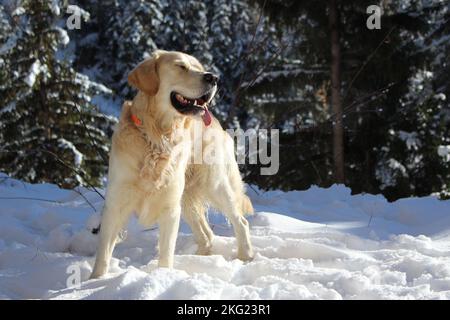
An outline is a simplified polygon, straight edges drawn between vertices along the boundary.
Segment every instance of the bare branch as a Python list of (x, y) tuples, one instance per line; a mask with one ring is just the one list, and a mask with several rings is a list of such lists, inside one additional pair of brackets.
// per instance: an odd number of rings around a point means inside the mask
[(31, 200), (47, 202), (55, 203), (60, 204), (64, 204), (60, 201), (54, 200), (41, 198), (25, 197), (0, 197), (1, 200)]

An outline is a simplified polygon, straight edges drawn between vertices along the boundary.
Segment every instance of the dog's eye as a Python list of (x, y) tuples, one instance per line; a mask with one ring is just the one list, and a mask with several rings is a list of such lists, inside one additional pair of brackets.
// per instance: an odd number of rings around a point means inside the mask
[(186, 65), (182, 64), (178, 65), (182, 70), (187, 71), (188, 71), (188, 67)]

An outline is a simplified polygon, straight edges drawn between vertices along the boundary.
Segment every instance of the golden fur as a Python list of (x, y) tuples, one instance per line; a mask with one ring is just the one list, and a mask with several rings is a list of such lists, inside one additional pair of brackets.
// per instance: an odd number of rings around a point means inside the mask
[[(202, 123), (199, 116), (181, 114), (173, 106), (169, 97), (171, 92), (175, 90), (189, 97), (199, 96), (207, 86), (204, 82), (205, 69), (195, 58), (180, 52), (156, 51), (152, 57), (139, 64), (128, 76), (129, 83), (139, 90), (133, 101), (124, 102), (120, 119), (113, 136), (109, 167), (109, 179), (100, 232), (100, 241), (95, 266), (91, 277), (98, 277), (106, 273), (118, 233), (133, 212), (137, 214), (141, 223), (147, 226), (158, 222), (160, 231), (159, 246), (160, 253), (159, 265), (163, 267), (172, 267), (177, 231), (181, 214), (191, 228), (198, 246), (198, 254), (209, 254), (212, 246), (213, 234), (205, 216), (207, 206), (212, 206), (224, 213), (233, 225), (238, 243), (238, 257), (243, 260), (250, 260), (253, 255), (249, 234), (248, 223), (243, 214), (253, 212), (252, 204), (246, 195), (234, 155), (234, 142), (214, 117), (208, 128)], [(195, 157), (206, 157), (211, 150), (219, 161), (211, 163), (197, 163)], [(196, 132), (200, 132), (201, 149), (194, 147), (196, 141)], [(134, 114), (142, 124), (135, 124), (131, 119)]]

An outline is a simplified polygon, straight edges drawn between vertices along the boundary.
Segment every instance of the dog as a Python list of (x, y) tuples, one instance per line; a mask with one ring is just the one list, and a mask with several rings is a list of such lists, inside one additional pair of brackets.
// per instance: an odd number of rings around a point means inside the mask
[[(198, 248), (197, 255), (210, 255), (214, 235), (206, 219), (208, 205), (223, 213), (232, 224), (237, 242), (237, 257), (244, 261), (252, 260), (253, 255), (248, 222), (244, 216), (254, 212), (250, 199), (246, 196), (244, 186), (234, 154), (234, 140), (225, 132), (216, 118), (212, 116), (208, 108), (217, 90), (218, 76), (206, 71), (196, 58), (181, 52), (157, 50), (129, 73), (127, 82), (139, 91), (132, 101), (126, 101), (123, 105), (119, 122), (114, 130), (109, 161), (108, 183), (102, 217), (96, 259), (91, 278), (98, 278), (106, 273), (118, 235), (133, 213), (137, 215), (140, 223), (147, 226), (157, 223), (159, 227), (159, 267), (173, 268), (175, 247), (181, 215), (191, 228)], [(215, 161), (207, 163), (194, 158), (207, 157), (207, 149), (215, 155)]]

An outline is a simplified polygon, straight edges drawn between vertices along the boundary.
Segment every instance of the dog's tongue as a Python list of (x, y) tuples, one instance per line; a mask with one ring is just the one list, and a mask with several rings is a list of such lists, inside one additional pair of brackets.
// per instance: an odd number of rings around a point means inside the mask
[(207, 107), (205, 107), (204, 110), (204, 114), (202, 115), (202, 119), (205, 125), (205, 126), (209, 126), (210, 125), (212, 120), (211, 115)]

